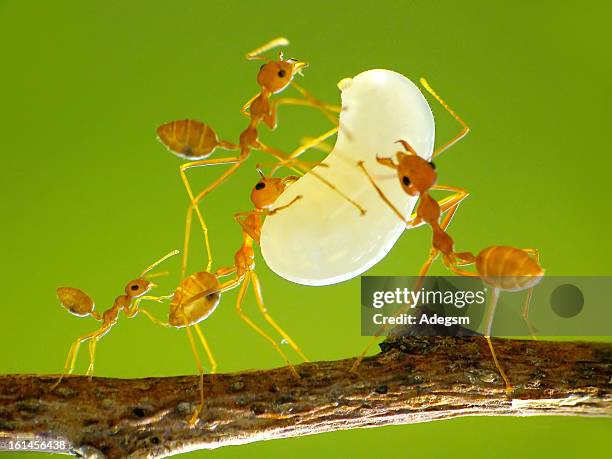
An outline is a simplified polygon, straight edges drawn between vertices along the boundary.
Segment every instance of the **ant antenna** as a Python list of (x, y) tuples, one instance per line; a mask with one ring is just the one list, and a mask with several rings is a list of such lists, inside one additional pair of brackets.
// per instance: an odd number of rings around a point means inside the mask
[(168, 271), (164, 271), (162, 272), (154, 273), (145, 275), (144, 278), (149, 279), (159, 277), (164, 277), (169, 275), (171, 273)]
[(258, 173), (259, 173), (262, 178), (263, 179), (267, 178), (266, 177), (261, 168), (261, 165), (257, 164), (259, 165), (256, 165), (256, 169)]
[[(260, 55), (270, 50), (280, 46), (288, 46), (289, 42), (286, 38), (282, 37), (274, 39), (265, 44), (258, 48), (246, 54), (246, 58), (249, 60), (267, 60)], [(281, 61), (282, 59), (282, 51), (281, 53)]]
[(153, 269), (158, 265), (167, 259), (178, 254), (180, 250), (174, 250), (164, 256), (157, 261), (152, 264), (143, 271), (140, 276), (142, 278), (145, 274)]

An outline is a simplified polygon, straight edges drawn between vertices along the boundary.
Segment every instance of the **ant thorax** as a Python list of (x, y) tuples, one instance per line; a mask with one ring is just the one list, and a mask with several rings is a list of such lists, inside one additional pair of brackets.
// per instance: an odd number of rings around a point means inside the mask
[(253, 102), (250, 108), (251, 118), (262, 118), (266, 114), (270, 114), (270, 109), (269, 94), (262, 92)]
[(417, 209), (417, 217), (421, 219), (430, 225), (437, 224), (440, 218), (441, 212), (439, 203), (434, 199), (431, 196), (428, 192), (423, 192), (420, 196), (420, 200)]

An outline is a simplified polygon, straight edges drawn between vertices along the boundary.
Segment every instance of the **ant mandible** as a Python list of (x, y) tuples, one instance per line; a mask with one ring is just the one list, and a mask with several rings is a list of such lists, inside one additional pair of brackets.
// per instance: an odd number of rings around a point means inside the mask
[[(158, 137), (171, 152), (191, 161), (180, 166), (180, 175), (190, 199), (190, 204), (186, 218), (185, 239), (182, 270), (183, 278), (186, 270), (191, 227), (192, 212), (195, 211), (204, 235), (208, 259), (207, 272), (212, 268), (212, 256), (206, 222), (198, 206), (200, 201), (233, 174), (249, 156), (251, 149), (257, 149), (270, 154), (288, 166), (297, 167), (296, 172), (301, 173), (309, 169), (297, 158), (301, 153), (335, 134), (338, 129), (338, 121), (330, 112), (339, 113), (340, 108), (334, 105), (325, 104), (317, 100), (293, 81), (294, 76), (307, 66), (307, 63), (292, 59), (285, 60), (281, 51), (278, 60), (267, 60), (260, 55), (279, 46), (287, 46), (290, 42), (284, 38), (277, 38), (246, 54), (247, 60), (265, 60), (257, 75), (257, 82), (261, 90), (242, 107), (241, 113), (249, 119), (248, 127), (240, 134), (239, 144), (219, 140), (214, 130), (204, 123), (194, 120), (173, 121), (160, 126), (157, 130)], [(258, 126), (262, 122), (272, 130), (276, 128), (278, 106), (283, 104), (302, 105), (315, 107), (321, 110), (335, 125), (332, 129), (309, 142), (300, 146), (288, 156), (278, 150), (266, 145), (259, 140)], [(186, 176), (186, 170), (190, 168), (223, 164), (232, 166), (196, 196)], [(283, 91), (290, 85), (295, 87), (305, 98), (280, 98), (271, 103), (271, 97)], [(218, 148), (241, 151), (238, 156), (225, 158), (207, 159)], [(343, 193), (332, 187), (337, 192), (355, 206), (363, 215), (364, 209)], [(329, 182), (318, 175), (313, 174), (329, 186)]]
[[(469, 194), (460, 188), (436, 186), (437, 176), (434, 165), (418, 156), (412, 147), (405, 140), (400, 140), (406, 151), (397, 153), (397, 164), (390, 158), (376, 158), (379, 163), (396, 170), (399, 181), (405, 192), (412, 196), (419, 196), (420, 200), (414, 219), (406, 220), (385, 195), (365, 168), (363, 164), (359, 164), (380, 196), (391, 209), (410, 227), (427, 224), (432, 228), (433, 238), (429, 257), (419, 272), (416, 291), (422, 287), (423, 280), (436, 257), (441, 252), (444, 264), (452, 271), (463, 276), (480, 277), (483, 282), (493, 288), (485, 316), (485, 337), (497, 368), (505, 383), (507, 392), (513, 391), (507, 376), (500, 365), (490, 338), (493, 319), (500, 291), (517, 291), (528, 290), (523, 306), (523, 317), (532, 335), (535, 334), (528, 317), (529, 305), (534, 288), (543, 276), (544, 272), (539, 262), (539, 255), (536, 249), (521, 249), (505, 246), (491, 246), (481, 251), (475, 256), (469, 252), (455, 252), (453, 240), (446, 230), (461, 201)], [(429, 195), (430, 190), (449, 190), (457, 192), (440, 204)], [(364, 351), (353, 365), (353, 371), (357, 368), (372, 342)], [(475, 265), (476, 272), (466, 271), (458, 266)], [(441, 212), (448, 211), (440, 224)], [(374, 336), (374, 340), (381, 334), (381, 330)]]
[(147, 280), (153, 275), (145, 276), (148, 272), (167, 259), (179, 253), (177, 249), (169, 253), (145, 269), (138, 278), (130, 281), (125, 287), (125, 293), (117, 297), (111, 307), (101, 314), (94, 310), (94, 302), (88, 294), (79, 289), (71, 287), (61, 287), (57, 289), (57, 294), (61, 304), (71, 313), (79, 317), (90, 316), (103, 323), (97, 331), (79, 337), (71, 346), (65, 364), (64, 371), (52, 388), (57, 387), (65, 375), (73, 372), (78, 351), (81, 344), (89, 340), (90, 363), (86, 373), (91, 379), (93, 375), (95, 351), (97, 342), (117, 323), (119, 314), (122, 309), (127, 318), (134, 318), (140, 310), (144, 310), (138, 306), (142, 300), (150, 300), (159, 302), (172, 296), (150, 296), (146, 295), (156, 284)]

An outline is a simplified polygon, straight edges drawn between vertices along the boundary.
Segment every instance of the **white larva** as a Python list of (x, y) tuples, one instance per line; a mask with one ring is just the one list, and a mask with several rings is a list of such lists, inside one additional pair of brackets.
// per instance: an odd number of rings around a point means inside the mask
[(340, 127), (336, 144), (332, 152), (322, 161), (329, 167), (316, 167), (316, 171), (365, 208), (367, 212), (364, 217), (349, 203), (311, 174), (306, 174), (284, 192), (277, 201), (278, 206), (286, 204), (300, 194), (303, 198), (288, 208), (266, 219), (262, 229), (261, 244), (262, 254), (268, 266), (281, 277), (300, 284), (318, 286), (338, 283), (358, 276), (380, 261), (390, 250), (404, 230), (404, 225), (381, 200), (357, 165), (358, 160), (363, 160), (386, 194), (406, 217), (411, 214), (417, 198), (410, 198), (397, 183), (397, 179), (389, 170), (376, 162), (376, 156), (393, 156), (402, 148), (395, 142), (400, 139), (407, 140), (423, 158), (430, 159), (433, 150), (435, 127), (431, 109), (417, 86), (401, 74), (387, 70), (377, 69), (367, 71), (340, 82), (343, 110), (340, 116)]

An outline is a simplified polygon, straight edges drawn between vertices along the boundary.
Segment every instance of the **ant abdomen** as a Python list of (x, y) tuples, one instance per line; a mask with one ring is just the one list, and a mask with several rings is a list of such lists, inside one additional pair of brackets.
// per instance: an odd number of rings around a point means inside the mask
[(505, 246), (492, 246), (481, 251), (476, 258), (476, 268), (484, 282), (496, 288), (507, 291), (519, 291), (531, 288), (537, 284), (544, 275), (544, 271), (540, 264), (525, 251), (517, 248)]
[(219, 281), (214, 275), (208, 272), (202, 271), (193, 274), (182, 280), (179, 286), (176, 290), (170, 306), (168, 321), (171, 326), (179, 328), (196, 324), (204, 320), (214, 312), (220, 300), (221, 293), (217, 292), (204, 296), (193, 301), (188, 301), (196, 295), (219, 286)]
[(219, 146), (220, 142), (216, 133), (210, 126), (199, 121), (186, 119), (169, 122), (158, 127), (157, 132), (159, 140), (174, 154), (185, 159), (192, 160), (203, 159), (207, 157)]
[(70, 287), (59, 287), (57, 290), (57, 295), (61, 305), (74, 315), (80, 317), (84, 317), (92, 313), (95, 306), (93, 301), (89, 295), (79, 289)]

